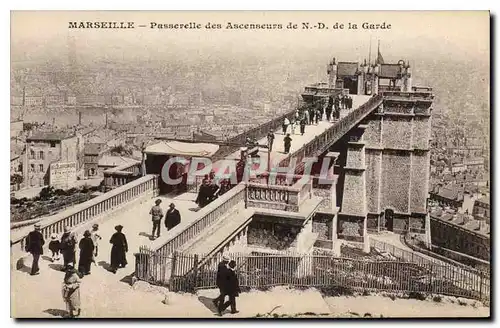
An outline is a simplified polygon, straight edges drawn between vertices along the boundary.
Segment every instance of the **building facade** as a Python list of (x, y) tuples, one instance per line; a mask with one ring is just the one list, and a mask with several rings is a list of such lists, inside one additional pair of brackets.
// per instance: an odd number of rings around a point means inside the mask
[(105, 144), (99, 143), (92, 143), (85, 145), (84, 156), (84, 174), (86, 178), (91, 178), (96, 177), (100, 175), (99, 165), (99, 161), (106, 152), (107, 148)]
[(479, 199), (478, 199), (474, 202), (473, 213), (472, 213), (475, 219), (478, 220), (486, 221), (490, 224), (490, 198), (485, 196)]
[(83, 161), (82, 145), (83, 139), (79, 137), (65, 133), (59, 132), (39, 132), (26, 138), (26, 159), (25, 182), (28, 187), (37, 187), (49, 185), (50, 181), (49, 169), (51, 164), (59, 162), (68, 163), (76, 163), (78, 172), (81, 168)]
[(490, 244), (489, 225), (481, 221), (474, 220), (469, 219), (467, 215), (447, 215), (431, 215), (430, 226), (431, 224), (431, 237), (432, 245), (440, 247), (487, 261), (490, 261)]

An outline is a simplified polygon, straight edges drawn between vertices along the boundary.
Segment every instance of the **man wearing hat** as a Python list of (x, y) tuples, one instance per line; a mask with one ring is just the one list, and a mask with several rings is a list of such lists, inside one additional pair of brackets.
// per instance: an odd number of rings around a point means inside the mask
[(272, 130), (269, 130), (268, 134), (267, 135), (267, 141), (268, 149), (268, 153), (271, 153), (273, 144), (275, 138), (274, 134)]
[(33, 258), (31, 269), (31, 275), (39, 275), (39, 264), (38, 264), (40, 256), (43, 254), (43, 246), (45, 243), (44, 237), (40, 231), (40, 224), (34, 224), (34, 230), (29, 233), (26, 239), (26, 251), (32, 254)]
[(216, 278), (216, 284), (219, 289), (220, 293), (218, 297), (213, 300), (213, 302), (217, 309), (219, 309), (222, 303), (224, 303), (226, 292), (224, 289), (226, 277), (227, 277), (227, 272), (228, 268), (227, 266), (230, 261), (230, 259), (227, 255), (223, 255), (222, 260), (218, 265), (218, 268)]
[(180, 223), (181, 219), (181, 217), (179, 211), (175, 208), (175, 204), (172, 202), (169, 206), (169, 210), (167, 210), (165, 221), (165, 225), (168, 231), (169, 230), (170, 230)]
[(163, 212), (161, 206), (160, 208), (161, 201), (162, 203), (161, 199), (157, 199), (155, 202), (155, 206), (152, 207), (149, 214), (152, 216), (153, 227), (152, 230), (152, 236), (151, 234), (153, 241), (155, 238), (155, 232), (157, 233), (156, 238), (160, 238), (160, 234), (161, 220), (163, 216)]

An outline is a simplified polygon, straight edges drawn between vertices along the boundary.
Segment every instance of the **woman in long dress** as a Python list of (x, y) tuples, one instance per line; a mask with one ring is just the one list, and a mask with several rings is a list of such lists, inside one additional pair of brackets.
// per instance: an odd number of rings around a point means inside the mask
[(80, 279), (77, 272), (71, 264), (68, 264), (63, 282), (62, 293), (64, 302), (66, 303), (66, 308), (71, 318), (79, 316), (81, 311), (80, 304)]
[(125, 235), (121, 232), (124, 226), (118, 225), (114, 227), (116, 231), (112, 236), (109, 242), (113, 245), (111, 251), (111, 262), (110, 264), (111, 268), (111, 272), (116, 273), (117, 269), (121, 267), (123, 268), (127, 265), (126, 254), (128, 251), (128, 244)]
[(90, 274), (91, 265), (93, 258), (94, 250), (94, 246), (93, 242), (91, 238), (91, 234), (89, 230), (86, 230), (84, 234), (84, 238), (81, 239), (79, 243), (80, 253), (78, 270), (81, 274), (86, 275)]
[(61, 238), (60, 244), (61, 252), (63, 256), (64, 268), (64, 272), (70, 263), (74, 268), (76, 262), (75, 249), (77, 243), (75, 235), (71, 232), (69, 227), (67, 225), (64, 229), (64, 232)]

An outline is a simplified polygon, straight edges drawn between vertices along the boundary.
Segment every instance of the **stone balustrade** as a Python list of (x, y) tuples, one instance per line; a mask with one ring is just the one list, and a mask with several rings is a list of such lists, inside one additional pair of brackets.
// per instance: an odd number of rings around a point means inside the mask
[(164, 256), (170, 256), (176, 250), (199, 234), (209, 226), (215, 222), (222, 216), (239, 203), (243, 203), (245, 199), (245, 184), (240, 184), (235, 187), (203, 208), (197, 213), (201, 216), (182, 231), (180, 231), (168, 240), (165, 244), (153, 250), (159, 255)]
[[(128, 202), (149, 192), (156, 192), (158, 183), (156, 175), (147, 175), (128, 184), (115, 189), (109, 192), (49, 217), (47, 217), (41, 227), (41, 232), (46, 240), (54, 233), (61, 234), (66, 226), (73, 227), (81, 224), (95, 218), (100, 215), (105, 213), (110, 210)], [(11, 245), (19, 245), (24, 251), (26, 235), (28, 231), (23, 230), (15, 234), (19, 235), (11, 240)]]
[(247, 183), (246, 199), (247, 203), (247, 207), (253, 207), (287, 211), (298, 212), (300, 203), (299, 201), (301, 189), (294, 187), (275, 185), (268, 185), (251, 183)]

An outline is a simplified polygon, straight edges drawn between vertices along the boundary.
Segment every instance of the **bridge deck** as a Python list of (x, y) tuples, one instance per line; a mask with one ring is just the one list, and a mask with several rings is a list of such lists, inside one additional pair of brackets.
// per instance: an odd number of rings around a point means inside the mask
[[(304, 135), (301, 135), (299, 126), (296, 127), (293, 135), (289, 126), (287, 131), (292, 139), (290, 153), (292, 153), (298, 150), (311, 141), (317, 136), (333, 126), (336, 123), (332, 121), (330, 122), (326, 121), (326, 115), (324, 115), (323, 120), (318, 122), (318, 124), (306, 125)], [(288, 156), (284, 152), (284, 140), (285, 136), (281, 128), (275, 131), (275, 137), (271, 154), (271, 167), (275, 166)], [(344, 109), (340, 111), (340, 120), (346, 116), (352, 111), (368, 101), (372, 97), (361, 95), (352, 95), (353, 101), (353, 107), (351, 111)], [(258, 154), (259, 154), (261, 163), (266, 163), (269, 155), (268, 149), (264, 148), (260, 148)], [(227, 159), (240, 159), (240, 152), (236, 151), (227, 157)], [(257, 141), (261, 145), (267, 145), (267, 136)], [(222, 162), (214, 163), (214, 167), (218, 167)]]

